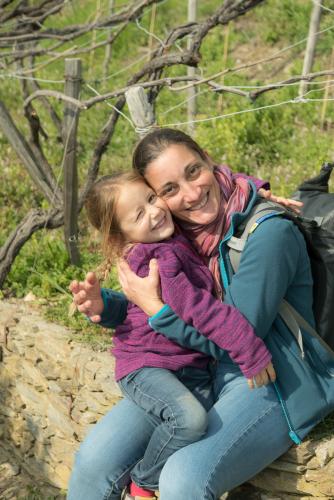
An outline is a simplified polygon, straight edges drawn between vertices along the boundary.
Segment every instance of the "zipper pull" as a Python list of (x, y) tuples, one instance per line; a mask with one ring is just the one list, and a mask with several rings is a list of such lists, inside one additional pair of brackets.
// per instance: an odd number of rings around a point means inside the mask
[(289, 436), (295, 444), (299, 445), (303, 443), (302, 442), (301, 440), (295, 431), (291, 430), (290, 429)]

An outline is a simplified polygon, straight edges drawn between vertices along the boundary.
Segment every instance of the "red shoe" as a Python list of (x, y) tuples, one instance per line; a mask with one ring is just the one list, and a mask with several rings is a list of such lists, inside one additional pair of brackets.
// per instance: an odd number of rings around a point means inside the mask
[(123, 493), (122, 500), (158, 500), (158, 498), (156, 495), (150, 496), (152, 497), (147, 497), (135, 495), (131, 495), (129, 491), (129, 488), (127, 488)]

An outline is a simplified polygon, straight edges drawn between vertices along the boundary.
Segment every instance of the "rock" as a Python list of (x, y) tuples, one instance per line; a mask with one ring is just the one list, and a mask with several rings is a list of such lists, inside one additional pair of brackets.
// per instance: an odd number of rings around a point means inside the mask
[(26, 302), (31, 302), (36, 300), (36, 296), (31, 292), (30, 292), (22, 299)]
[(1, 464), (0, 465), (0, 476), (2, 480), (10, 478), (18, 475), (20, 471), (20, 468), (16, 465), (11, 464), (11, 463), (6, 462)]
[(317, 448), (316, 446), (315, 453), (320, 465), (320, 467), (324, 467), (329, 461), (331, 459), (334, 457), (334, 436), (333, 438), (327, 441), (320, 443), (318, 447)]

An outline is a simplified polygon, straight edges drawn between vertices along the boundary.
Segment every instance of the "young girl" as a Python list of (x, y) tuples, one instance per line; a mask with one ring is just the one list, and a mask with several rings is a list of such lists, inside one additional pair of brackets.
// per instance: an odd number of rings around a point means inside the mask
[[(275, 373), (271, 363), (271, 356), (264, 343), (254, 332), (250, 324), (241, 316), (236, 329), (234, 308), (217, 300), (221, 290), (206, 264), (182, 235), (174, 234), (175, 228), (171, 215), (166, 205), (145, 182), (143, 178), (132, 172), (103, 177), (96, 182), (89, 194), (86, 204), (89, 220), (101, 233), (103, 254), (110, 259), (125, 257), (134, 272), (142, 277), (148, 274), (150, 259), (158, 259), (162, 297), (166, 308), (170, 308), (188, 324), (192, 325), (210, 340), (213, 358), (220, 359), (225, 349), (249, 380), (265, 371), (270, 380), (275, 381)], [(207, 411), (213, 403), (211, 395), (211, 372), (215, 365), (206, 354), (184, 348), (150, 328), (150, 318), (136, 306), (129, 303), (126, 321), (116, 329), (112, 350), (116, 360), (115, 376), (124, 394), (138, 404), (152, 419), (156, 426), (144, 456), (132, 470), (129, 498), (154, 497), (154, 493), (142, 487), (154, 489), (158, 483), (159, 474), (168, 457), (177, 450), (201, 438), (206, 433)], [(235, 179), (235, 190), (233, 198), (233, 208), (244, 208), (248, 202), (245, 186), (248, 181), (241, 177)], [(222, 168), (218, 175), (232, 176)], [(209, 192), (204, 200), (210, 208)]]

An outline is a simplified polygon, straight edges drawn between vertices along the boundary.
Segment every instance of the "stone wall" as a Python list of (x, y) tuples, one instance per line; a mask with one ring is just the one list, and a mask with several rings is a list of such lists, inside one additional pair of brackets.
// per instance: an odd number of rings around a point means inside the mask
[(32, 307), (22, 303), (11, 303), (0, 301), (0, 344), (2, 353), (0, 367), (0, 434), (4, 444), (13, 450), (19, 462), (38, 478), (47, 479), (51, 484), (61, 488), (66, 488), (75, 452), (88, 429), (120, 398), (120, 392), (113, 379), (113, 358), (108, 352), (96, 353), (87, 347), (69, 340), (69, 332), (63, 327), (47, 322)]
[[(0, 437), (3, 445), (15, 455), (18, 464), (39, 480), (43, 480), (56, 487), (66, 489), (75, 452), (88, 429), (120, 398), (120, 392), (113, 379), (113, 360), (109, 353), (93, 352), (90, 348), (74, 342), (65, 328), (48, 322), (31, 305), (21, 302), (0, 301)], [(287, 499), (292, 494), (302, 497), (334, 499), (334, 438), (321, 441), (308, 441), (299, 447), (294, 447), (285, 455), (251, 481), (260, 490), (269, 491), (277, 498)]]

